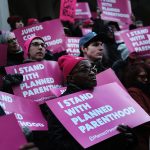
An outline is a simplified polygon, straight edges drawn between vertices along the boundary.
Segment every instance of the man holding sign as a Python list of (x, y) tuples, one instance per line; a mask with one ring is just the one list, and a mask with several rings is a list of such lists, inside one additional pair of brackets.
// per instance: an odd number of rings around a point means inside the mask
[[(33, 37), (32, 37), (25, 42), (24, 47), (25, 47), (24, 52), (24, 57), (27, 59), (23, 62), (26, 63), (40, 61), (45, 60), (43, 59), (50, 60), (56, 60), (62, 55), (63, 55), (64, 52), (58, 54), (57, 52), (54, 56), (50, 51), (46, 50), (46, 45), (44, 40), (39, 36), (35, 36)], [(11, 86), (20, 84), (23, 80), (23, 78), (21, 74), (9, 74), (5, 76), (4, 79), (3, 91), (10, 93), (11, 90), (8, 89), (8, 87), (12, 87)]]

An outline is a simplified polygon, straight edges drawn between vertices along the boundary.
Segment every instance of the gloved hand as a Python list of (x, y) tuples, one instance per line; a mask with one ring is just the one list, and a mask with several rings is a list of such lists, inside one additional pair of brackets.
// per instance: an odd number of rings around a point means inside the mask
[(137, 136), (136, 135), (133, 130), (133, 129), (126, 125), (119, 125), (117, 128), (118, 131), (121, 132), (124, 137), (126, 144), (126, 146), (131, 148), (131, 147), (135, 146), (138, 142)]
[(3, 84), (4, 86), (8, 86), (17, 85), (23, 82), (23, 75), (21, 74), (7, 74), (7, 75), (3, 77)]

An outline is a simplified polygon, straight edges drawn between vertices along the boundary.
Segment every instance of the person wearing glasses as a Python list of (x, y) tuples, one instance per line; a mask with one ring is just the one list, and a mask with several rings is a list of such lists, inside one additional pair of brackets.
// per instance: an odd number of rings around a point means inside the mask
[(50, 60), (57, 61), (59, 57), (67, 53), (65, 52), (67, 51), (63, 51), (58, 53), (53, 54), (48, 50), (46, 48), (47, 46), (45, 42), (42, 38), (43, 37), (37, 36), (36, 36), (29, 38), (24, 44), (24, 52), (25, 62), (24, 60), (25, 64), (27, 62), (37, 61), (46, 60)]
[[(96, 85), (97, 85), (96, 76), (96, 71), (91, 64), (89, 60), (83, 57), (77, 57), (68, 55), (64, 55), (58, 59), (58, 63), (63, 73), (64, 78), (66, 81), (67, 90), (60, 96), (62, 96), (70, 94), (84, 90), (93, 90)], [(66, 130), (63, 126), (54, 115), (50, 110), (49, 112), (48, 120), (49, 134), (49, 149), (56, 150), (68, 150), (72, 149), (73, 150), (82, 150), (85, 149), (81, 147), (77, 142)], [(90, 150), (101, 149), (110, 150), (114, 150), (112, 149), (118, 150), (122, 149), (123, 150), (133, 148), (135, 143), (136, 143), (136, 136), (132, 133), (132, 129), (130, 127), (123, 125), (119, 125), (118, 128), (119, 131), (122, 132), (122, 135), (114, 137), (103, 142), (97, 144), (87, 149)]]
[(46, 52), (46, 46), (45, 42), (41, 37), (37, 36), (33, 37), (32, 37), (25, 42), (24, 46), (25, 50), (24, 48), (24, 54), (25, 58), (28, 58), (24, 61), (26, 62), (39, 61), (40, 61), (44, 59)]
[[(22, 50), (18, 43), (16, 38), (15, 37), (14, 33), (11, 33), (8, 37), (8, 65), (17, 65), (23, 63), (27, 63), (36, 61), (40, 61), (44, 60), (46, 53), (46, 46), (45, 42), (42, 38), (37, 36), (33, 37), (32, 37), (25, 42), (24, 47), (24, 51)], [(11, 87), (15, 85), (19, 85), (23, 81), (23, 77), (22, 74), (8, 74), (6, 75), (5, 71), (4, 71), (1, 69), (4, 75), (3, 80), (3, 84), (1, 90), (2, 91), (9, 93), (12, 93), (12, 89), (7, 87)], [(49, 54), (48, 55), (49, 59), (53, 60), (53, 56)]]
[(16, 38), (14, 33), (12, 32), (6, 31), (8, 32), (5, 32), (2, 36), (2, 44), (7, 44), (7, 66), (10, 66), (15, 65), (22, 64), (24, 60), (24, 53), (22, 48), (19, 44)]
[(58, 59), (58, 63), (63, 73), (64, 79), (66, 83), (67, 89), (63, 95), (69, 94), (83, 90), (88, 89), (92, 89), (97, 85), (96, 76), (96, 71), (97, 71), (92, 65), (89, 60), (83, 57), (77, 57), (68, 55), (64, 55)]

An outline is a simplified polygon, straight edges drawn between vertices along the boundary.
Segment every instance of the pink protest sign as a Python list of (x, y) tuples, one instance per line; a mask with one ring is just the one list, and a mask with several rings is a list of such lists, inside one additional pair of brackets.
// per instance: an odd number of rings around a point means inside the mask
[(60, 19), (64, 21), (67, 21), (74, 22), (75, 14), (76, 4), (76, 0), (61, 0), (60, 13)]
[(3, 44), (0, 44), (0, 55), (1, 57), (0, 62), (0, 66), (5, 66), (7, 63), (7, 45)]
[(21, 47), (24, 49), (24, 42), (28, 39), (33, 36), (39, 36), (43, 38), (47, 45), (47, 49), (51, 51), (52, 53), (61, 52), (59, 51), (65, 50), (65, 45), (64, 36), (65, 36), (64, 32), (63, 27), (59, 19), (53, 19), (55, 20), (48, 21), (41, 23), (36, 24), (22, 28), (16, 29), (14, 32), (16, 36)]
[(99, 1), (98, 3), (100, 7), (100, 8), (102, 11), (101, 18), (105, 20), (107, 20), (119, 22), (124, 22), (130, 24), (131, 22), (131, 8), (130, 1), (128, 0), (108, 0), (110, 1), (102, 0), (97, 0)]
[(66, 91), (66, 87), (62, 87), (62, 88), (53, 89), (51, 90), (52, 92), (55, 96), (55, 97), (59, 97)]
[(55, 97), (51, 91), (51, 89), (55, 88), (59, 88), (62, 87), (63, 77), (62, 73), (59, 67), (57, 62), (53, 61), (39, 61), (41, 62), (36, 62), (18, 65), (14, 66), (6, 67), (6, 71), (8, 74), (12, 74), (17, 73), (23, 74), (23, 81), (20, 85), (16, 86), (13, 87), (13, 91), (15, 95), (27, 98), (32, 99), (37, 102), (41, 104), (42, 103), (44, 103), (44, 101)]
[(124, 90), (125, 88), (116, 75), (114, 71), (110, 68), (96, 75), (97, 83), (98, 86), (105, 85), (103, 84), (108, 84), (114, 82), (118, 83), (118, 85), (120, 85)]
[(47, 130), (47, 123), (44, 118), (37, 103), (32, 101), (33, 100), (27, 99), (13, 95), (4, 92), (0, 92), (0, 105), (4, 110), (6, 114), (14, 113), (19, 123), (22, 127), (25, 126), (32, 130)]
[(0, 134), (1, 132), (0, 141), (0, 149), (3, 150), (18, 150), (20, 146), (21, 146), (27, 143), (27, 142), (20, 127), (19, 126), (15, 117), (12, 113), (11, 115), (8, 115), (0, 117)]
[(130, 25), (126, 23), (122, 22), (120, 22), (119, 25), (120, 30), (129, 30), (129, 27)]
[(87, 148), (93, 145), (111, 137), (119, 133), (116, 129), (119, 124), (126, 124), (130, 126), (130, 127), (134, 127), (144, 123), (150, 121), (150, 116), (132, 99), (130, 95), (126, 92), (116, 83), (112, 83), (97, 87), (92, 91), (87, 91), (89, 90), (79, 92), (65, 96), (52, 100), (46, 102), (49, 107), (62, 124), (79, 143), (81, 145), (85, 148)]
[(66, 48), (67, 46), (66, 51), (69, 55), (79, 56), (80, 55), (79, 46), (79, 42), (80, 38), (76, 37), (66, 37)]
[(145, 54), (150, 53), (150, 27), (142, 27), (144, 28), (140, 28), (126, 32), (122, 34), (121, 35), (126, 45), (131, 53), (133, 52), (137, 52), (142, 55)]
[(87, 19), (91, 18), (91, 12), (89, 6), (90, 5), (86, 2), (78, 2), (80, 3), (76, 3), (76, 7), (75, 16), (76, 19)]
[(92, 32), (92, 28), (82, 28), (81, 31), (82, 29), (82, 34), (85, 35), (89, 33), (90, 32)]
[(121, 34), (128, 31), (129, 30), (121, 30), (123, 31), (118, 31), (114, 33), (115, 39), (117, 43), (119, 43), (124, 42), (122, 37)]
[(98, 8), (101, 8), (101, 2), (102, 1), (98, 0), (97, 1)]

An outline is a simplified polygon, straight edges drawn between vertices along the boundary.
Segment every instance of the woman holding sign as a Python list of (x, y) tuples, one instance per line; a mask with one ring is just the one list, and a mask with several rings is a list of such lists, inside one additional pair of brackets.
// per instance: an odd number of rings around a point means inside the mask
[[(96, 79), (96, 75), (95, 70), (87, 59), (81, 57), (77, 57), (71, 56), (66, 55), (59, 58), (58, 62), (62, 71), (63, 71), (64, 77), (66, 81), (67, 85), (67, 89), (65, 93), (62, 95), (65, 95), (85, 90), (93, 89), (96, 85), (97, 84)], [(49, 126), (50, 148), (52, 149), (59, 150), (63, 149), (64, 150), (71, 150), (69, 149), (77, 150), (81, 150), (83, 149), (72, 137), (60, 123), (52, 113), (50, 113), (49, 120), (48, 119)], [(113, 137), (89, 148), (87, 149), (91, 150), (100, 149), (111, 150), (115, 149), (116, 150), (120, 150), (134, 148), (132, 147), (136, 142), (136, 138), (129, 127), (120, 125), (117, 129), (122, 132), (124, 134)]]

